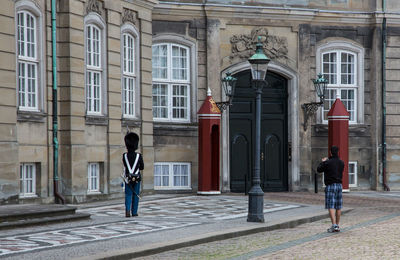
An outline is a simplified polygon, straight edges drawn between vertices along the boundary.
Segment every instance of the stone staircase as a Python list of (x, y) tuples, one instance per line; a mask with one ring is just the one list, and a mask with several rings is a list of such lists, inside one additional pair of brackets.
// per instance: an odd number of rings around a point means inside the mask
[(16, 205), (0, 205), (0, 229), (9, 229), (30, 226), (47, 224), (59, 222), (64, 222), (71, 221), (89, 219), (91, 214), (83, 213), (77, 213), (75, 212), (77, 208), (72, 206), (59, 205), (55, 204), (38, 205), (36, 204), (20, 204)]

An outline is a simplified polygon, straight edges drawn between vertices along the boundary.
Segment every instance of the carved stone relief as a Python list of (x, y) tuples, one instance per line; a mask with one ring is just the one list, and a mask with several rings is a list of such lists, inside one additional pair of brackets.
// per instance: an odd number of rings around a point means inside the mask
[(122, 22), (124, 23), (129, 22), (135, 25), (136, 25), (137, 19), (137, 17), (136, 12), (133, 11), (128, 9), (124, 9), (123, 11)]
[(97, 14), (102, 15), (101, 6), (100, 8), (101, 4), (98, 0), (88, 0), (87, 6), (86, 7), (86, 11), (87, 13), (94, 12), (99, 13)]
[(280, 59), (287, 62), (288, 58), (288, 43), (286, 38), (277, 36), (269, 35), (267, 28), (255, 28), (251, 31), (250, 35), (248, 34), (235, 35), (230, 38), (231, 48), (231, 52), (230, 59), (238, 58), (243, 59), (248, 59), (255, 51), (259, 36), (263, 45), (263, 49), (267, 56), (271, 59)]

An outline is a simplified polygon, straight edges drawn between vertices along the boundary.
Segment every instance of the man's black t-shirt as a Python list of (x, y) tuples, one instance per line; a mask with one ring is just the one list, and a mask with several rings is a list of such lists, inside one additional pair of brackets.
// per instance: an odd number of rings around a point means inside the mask
[(335, 183), (342, 183), (342, 178), (344, 167), (344, 162), (338, 157), (330, 157), (329, 159), (323, 162), (321, 162), (317, 169), (318, 172), (324, 172), (324, 181), (325, 185), (329, 185)]

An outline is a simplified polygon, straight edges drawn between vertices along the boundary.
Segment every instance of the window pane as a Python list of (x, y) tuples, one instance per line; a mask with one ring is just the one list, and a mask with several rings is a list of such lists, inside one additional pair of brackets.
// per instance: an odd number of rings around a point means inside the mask
[(187, 54), (187, 50), (184, 48), (177, 46), (172, 46), (172, 78), (178, 80), (188, 80), (188, 73)]
[(154, 176), (154, 186), (161, 186), (161, 177), (159, 176)]
[(327, 54), (323, 54), (323, 62), (322, 66), (324, 78), (328, 79), (328, 84), (336, 84), (337, 82), (336, 66), (337, 64), (336, 57), (336, 53), (325, 53)]
[(173, 85), (172, 107), (173, 117), (173, 118), (178, 119), (187, 119), (188, 117), (188, 86), (182, 85)]
[(24, 13), (18, 13), (17, 24), (18, 22), (17, 28), (18, 26), (18, 55), (23, 56), (25, 55), (24, 41), (25, 41), (24, 29), (25, 25), (24, 20)]
[(124, 73), (129, 73), (133, 74), (135, 72), (134, 69), (134, 39), (131, 35), (127, 34), (124, 34), (123, 37), (123, 60), (124, 58), (123, 65), (123, 69)]
[(349, 184), (355, 184), (355, 178), (354, 174), (349, 174)]
[(86, 76), (86, 88), (87, 98), (86, 96), (87, 104), (87, 111), (90, 112), (101, 112), (101, 82), (100, 73), (98, 72), (91, 71), (87, 71)]
[(355, 59), (354, 55), (349, 53), (343, 52), (341, 54), (341, 84), (355, 84), (355, 70), (354, 72)]
[(89, 163), (88, 168), (88, 191), (99, 191), (100, 171), (100, 167), (99, 163)]
[(94, 26), (93, 25), (89, 25), (88, 27), (87, 25), (87, 38), (86, 43), (87, 41), (86, 52), (86, 58), (87, 65), (96, 67), (100, 68), (100, 53), (101, 49), (100, 40), (100, 30)]
[(37, 107), (37, 65), (36, 63), (18, 62), (18, 96), (19, 106), (25, 108), (32, 108), (36, 109)]
[(37, 31), (36, 25), (36, 21), (34, 17), (30, 14), (26, 12), (20, 12), (17, 16), (17, 43), (18, 55), (22, 57), (36, 58), (36, 29)]
[(355, 94), (355, 90), (353, 89), (342, 89), (341, 92), (341, 100), (345, 106), (347, 110), (350, 114), (350, 121), (354, 121), (356, 120), (355, 115), (356, 112), (355, 107), (355, 103), (356, 101), (354, 96)]
[(168, 96), (167, 94), (168, 86), (163, 84), (153, 84), (153, 91), (152, 95), (153, 99), (153, 117), (156, 118), (168, 118), (168, 105), (167, 107), (168, 101)]
[(188, 165), (180, 164), (174, 164), (173, 167), (174, 182), (174, 186), (180, 187), (181, 186), (188, 186)]
[(130, 77), (123, 77), (123, 112), (125, 115), (129, 115), (134, 116), (134, 105), (135, 99), (134, 101), (135, 93), (135, 84), (134, 86), (135, 81), (134, 78)]
[(35, 177), (36, 168), (34, 164), (29, 163), (29, 164), (22, 163), (20, 166), (20, 194), (23, 195), (34, 195), (36, 190), (35, 185), (36, 180)]
[(152, 68), (153, 78), (163, 79), (167, 79), (168, 78), (167, 67), (167, 45), (156, 45), (158, 46), (153, 46), (152, 51)]
[(325, 98), (323, 108), (323, 120), (328, 120), (327, 115), (332, 106), (336, 99), (336, 89), (327, 89), (325, 93)]
[(24, 107), (26, 106), (25, 97), (25, 81), (26, 83), (25, 76), (25, 63), (19, 63), (18, 66), (19, 70), (18, 71), (18, 78), (19, 96), (19, 105), (20, 107)]
[(92, 36), (91, 28), (89, 25), (87, 28), (87, 38), (86, 43), (87, 47), (86, 56), (86, 60), (88, 65), (92, 65), (93, 64), (92, 57), (92, 39), (91, 34)]

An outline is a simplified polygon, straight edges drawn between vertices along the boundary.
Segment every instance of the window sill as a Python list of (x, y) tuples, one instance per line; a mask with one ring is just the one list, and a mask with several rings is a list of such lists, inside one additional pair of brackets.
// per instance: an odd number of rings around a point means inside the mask
[(47, 116), (47, 114), (39, 111), (40, 112), (32, 111), (28, 111), (18, 110), (17, 115), (17, 121), (20, 122), (31, 122), (40, 123), (44, 123)]
[[(350, 124), (349, 127), (349, 136), (369, 136), (370, 134), (370, 125), (362, 124)], [(328, 124), (317, 124), (313, 126), (313, 135), (316, 136), (324, 136), (328, 135)]]
[(190, 191), (193, 189), (190, 187), (168, 187), (156, 186), (155, 185), (154, 190), (158, 190), (158, 191), (162, 190), (175, 191), (177, 190), (182, 191)]
[(87, 115), (85, 117), (85, 123), (88, 125), (104, 125), (104, 126), (108, 125), (108, 118), (105, 116)]
[(103, 193), (99, 191), (87, 191), (87, 195), (98, 195)]
[(31, 194), (21, 195), (20, 193), (19, 198), (20, 199), (27, 199), (38, 198), (38, 195), (36, 194)]
[(159, 123), (159, 122), (153, 124), (153, 129), (154, 133), (152, 133), (156, 136), (193, 136), (193, 137), (197, 136), (198, 126), (197, 124), (192, 124), (194, 123), (188, 124), (183, 124), (163, 123)]
[(142, 122), (140, 119), (134, 118), (122, 118), (121, 121), (121, 126), (124, 127), (130, 126), (131, 127), (140, 127)]

